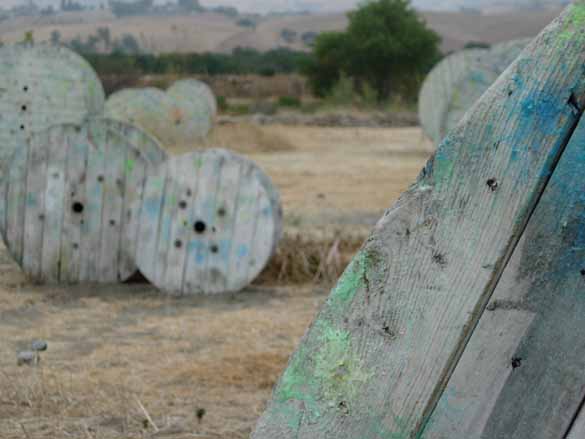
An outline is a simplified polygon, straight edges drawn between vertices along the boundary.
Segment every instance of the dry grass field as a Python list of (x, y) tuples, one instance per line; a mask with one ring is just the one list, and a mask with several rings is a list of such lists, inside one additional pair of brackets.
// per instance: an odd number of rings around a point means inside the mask
[[(250, 47), (262, 50), (283, 47), (308, 50), (301, 38), (303, 33), (342, 30), (348, 24), (345, 14), (302, 15), (264, 18), (255, 29), (244, 28), (237, 25), (234, 19), (218, 14), (208, 13), (189, 16), (159, 17), (138, 17), (118, 19), (104, 13), (89, 13), (88, 15), (72, 14), (59, 18), (39, 18), (12, 20), (0, 23), (0, 41), (7, 43), (21, 41), (26, 31), (33, 30), (36, 41), (48, 40), (54, 30), (60, 31), (63, 41), (68, 41), (78, 36), (85, 40), (89, 35), (95, 35), (98, 27), (109, 27), (113, 38), (129, 33), (135, 37), (144, 51), (156, 53), (167, 52), (229, 52), (236, 47)], [(442, 48), (445, 53), (460, 49), (469, 41), (495, 43), (512, 39), (534, 36), (560, 12), (555, 10), (511, 12), (487, 15), (458, 13), (424, 13), (423, 17), (443, 39)], [(281, 35), (282, 29), (289, 29), (297, 33), (296, 39), (286, 42)]]
[[(331, 283), (386, 207), (414, 180), (430, 153), (419, 129), (369, 129), (225, 126), (217, 129), (212, 138), (218, 143), (246, 145), (244, 151), (270, 174), (281, 191), (285, 210), (286, 236), (274, 261), (256, 284), (240, 294), (215, 297), (172, 299), (161, 296), (151, 286), (140, 283), (106, 286), (51, 287), (31, 285), (3, 251), (0, 256), (0, 439), (53, 439), (210, 438), (234, 439), (247, 438), (288, 358), (323, 300)], [(38, 367), (16, 367), (16, 353), (38, 338), (46, 340), (50, 345)], [(259, 149), (249, 146), (256, 141), (263, 143)]]

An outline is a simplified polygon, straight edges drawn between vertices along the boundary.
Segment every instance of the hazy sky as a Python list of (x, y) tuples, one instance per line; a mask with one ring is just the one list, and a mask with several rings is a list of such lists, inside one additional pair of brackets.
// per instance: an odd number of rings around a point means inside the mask
[[(309, 10), (315, 12), (332, 12), (350, 9), (361, 0), (200, 0), (204, 6), (234, 6), (244, 12), (257, 12), (284, 11), (288, 10), (297, 11)], [(456, 9), (463, 5), (469, 7), (482, 7), (495, 5), (534, 4), (538, 0), (413, 0), (414, 6), (427, 10), (432, 9)], [(0, 6), (9, 8), (17, 4), (21, 4), (30, 0), (0, 0)], [(44, 7), (51, 5), (60, 5), (60, 0), (33, 0), (37, 5)], [(98, 4), (108, 0), (77, 0), (78, 2), (90, 5)], [(569, 0), (545, 0), (545, 3), (563, 3)], [(154, 0), (159, 4), (164, 4), (168, 2), (174, 2), (178, 0)]]

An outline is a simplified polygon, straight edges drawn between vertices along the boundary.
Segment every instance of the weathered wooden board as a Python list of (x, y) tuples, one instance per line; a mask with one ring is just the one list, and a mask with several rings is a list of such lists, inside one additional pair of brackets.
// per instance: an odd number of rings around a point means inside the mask
[(237, 155), (224, 150), (210, 149), (171, 158), (147, 177), (141, 217), (137, 264), (142, 272), (155, 286), (172, 295), (207, 294), (239, 291), (256, 278), (274, 252), (281, 235), (282, 213), (278, 194), (269, 179), (254, 163)]
[(206, 100), (198, 100), (200, 105), (196, 106), (197, 101), (186, 99), (178, 99), (159, 89), (153, 88), (146, 88), (142, 89), (125, 89), (113, 94), (106, 103), (105, 115), (109, 117), (134, 124), (158, 139), (165, 145), (171, 146), (176, 145), (188, 145), (207, 136), (212, 126), (212, 116)]
[(2, 46), (0, 50), (0, 175), (6, 161), (10, 159), (15, 147), (32, 134), (59, 123), (79, 123), (89, 116), (102, 114), (105, 98), (101, 83), (90, 65), (82, 58), (67, 48), (42, 44), (34, 45), (24, 44)]
[(585, 267), (585, 148), (585, 119), (582, 118), (553, 175), (494, 293), (492, 299), (473, 334), (423, 435), (427, 439), (471, 439), (475, 438), (538, 439), (557, 439), (565, 436), (585, 396), (585, 290), (585, 278), (582, 272)]
[(485, 92), (515, 60), (530, 41), (529, 39), (523, 39), (502, 43), (494, 46), (488, 51), (461, 76), (443, 115), (443, 119), (444, 126), (443, 137), (460, 122), (465, 114), (481, 97)]
[(218, 107), (216, 98), (213, 92), (209, 86), (203, 82), (195, 79), (188, 79), (177, 81), (168, 89), (167, 93), (176, 99), (182, 100), (184, 99), (194, 105), (196, 110), (195, 115), (196, 115), (207, 110), (203, 107), (202, 109), (200, 102), (202, 99), (208, 103), (207, 108), (210, 109), (212, 118), (216, 118), (218, 111)]
[(166, 158), (155, 141), (135, 128), (108, 119), (93, 119), (82, 125), (58, 125), (34, 134), (17, 148), (3, 182), (0, 203), (4, 239), (10, 253), (32, 279), (42, 283), (112, 282), (126, 280), (136, 272), (136, 241), (138, 233), (138, 222), (145, 179), (148, 172)]
[(577, 1), (539, 35), (442, 143), (417, 182), (383, 218), (368, 241), (345, 272), (284, 372), (253, 438), (419, 438), (445, 388), (547, 184), (580, 119), (585, 101), (584, 82), (585, 42), (583, 35), (585, 1)]
[(565, 439), (581, 439), (585, 437), (585, 409), (582, 409), (578, 415), (569, 433)]
[(471, 49), (461, 51), (448, 56), (436, 65), (426, 78), (420, 91), (418, 112), (421, 125), (425, 133), (436, 145), (446, 136), (446, 120), (447, 110), (460, 82), (473, 67), (480, 62), (480, 58), (487, 53), (488, 49)]

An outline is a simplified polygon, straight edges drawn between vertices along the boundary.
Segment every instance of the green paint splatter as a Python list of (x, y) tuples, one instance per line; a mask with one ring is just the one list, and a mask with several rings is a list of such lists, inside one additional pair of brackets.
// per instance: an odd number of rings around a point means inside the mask
[(356, 255), (339, 280), (337, 285), (333, 290), (330, 297), (329, 302), (330, 305), (341, 304), (345, 304), (349, 302), (354, 298), (357, 291), (360, 287), (366, 275), (367, 258), (367, 254), (365, 251), (361, 251)]
[[(585, 25), (585, 2), (579, 1), (570, 6), (570, 11), (567, 16), (563, 29), (559, 37), (561, 41), (566, 41), (576, 37), (580, 41), (585, 40), (585, 33), (583, 33)], [(580, 35), (576, 36), (577, 31)]]
[(132, 173), (134, 169), (135, 165), (135, 161), (132, 159), (128, 159), (126, 163), (126, 168), (128, 173)]

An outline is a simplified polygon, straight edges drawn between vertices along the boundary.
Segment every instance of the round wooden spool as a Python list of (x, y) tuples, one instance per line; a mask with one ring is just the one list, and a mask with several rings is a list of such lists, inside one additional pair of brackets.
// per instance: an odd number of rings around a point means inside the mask
[(2, 46), (0, 50), (0, 173), (17, 145), (34, 133), (59, 123), (81, 123), (85, 118), (103, 113), (105, 98), (103, 88), (95, 72), (85, 60), (67, 48), (42, 44), (34, 45), (24, 44)]
[(111, 118), (135, 124), (168, 146), (175, 145), (187, 145), (208, 135), (212, 125), (210, 110), (206, 102), (201, 102), (202, 106), (196, 107), (191, 101), (184, 99), (178, 100), (162, 90), (154, 88), (145, 88), (143, 89), (127, 89), (113, 94), (106, 103), (105, 114)]
[(467, 70), (459, 82), (457, 88), (457, 92), (453, 94), (449, 103), (445, 111), (445, 135), (451, 130), (456, 127), (467, 112), (482, 96), (489, 88), (500, 76), (515, 60), (530, 41), (530, 39), (523, 39), (502, 43), (494, 46), (482, 56), (478, 62), (473, 64), (471, 68)]
[(473, 67), (480, 62), (482, 56), (489, 51), (483, 49), (470, 49), (455, 53), (445, 58), (439, 63), (434, 68), (424, 81), (419, 97), (419, 119), (424, 132), (435, 144), (439, 144), (445, 136), (447, 131), (446, 122), (447, 109), (450, 103), (456, 96), (460, 82)]
[(208, 108), (210, 108), (212, 118), (216, 118), (218, 111), (218, 107), (216, 98), (213, 92), (209, 86), (203, 82), (195, 79), (188, 79), (175, 82), (168, 90), (168, 94), (176, 99), (189, 101), (196, 104), (197, 109), (199, 106), (199, 101), (202, 99), (208, 103)]
[(143, 275), (164, 292), (175, 295), (208, 294), (239, 291), (252, 282), (266, 265), (276, 249), (282, 230), (282, 212), (278, 193), (267, 176), (253, 162), (225, 150), (209, 149), (171, 158), (149, 175), (147, 179), (140, 224), (137, 259), (138, 266)]
[(92, 282), (107, 283), (126, 280), (136, 272), (136, 242), (138, 231), (139, 212), (147, 173), (166, 159), (157, 142), (135, 128), (108, 119), (95, 119), (80, 125), (57, 125), (33, 135), (17, 149), (2, 184), (0, 203), (4, 239), (9, 251), (28, 276), (40, 283), (69, 283)]

